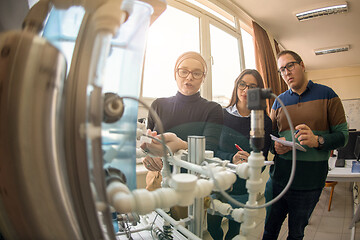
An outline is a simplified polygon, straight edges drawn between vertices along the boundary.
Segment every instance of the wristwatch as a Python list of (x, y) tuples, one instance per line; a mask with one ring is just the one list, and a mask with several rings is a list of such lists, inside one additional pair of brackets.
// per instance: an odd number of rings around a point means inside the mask
[(318, 138), (317, 142), (318, 140), (318, 145), (317, 149), (322, 149), (325, 141), (323, 137), (324, 136), (320, 136), (319, 134)]

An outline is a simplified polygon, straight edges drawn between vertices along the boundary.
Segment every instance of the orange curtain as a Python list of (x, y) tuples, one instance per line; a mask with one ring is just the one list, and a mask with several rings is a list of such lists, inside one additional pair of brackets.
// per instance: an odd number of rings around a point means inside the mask
[[(257, 69), (262, 76), (264, 81), (265, 88), (271, 88), (273, 93), (277, 95), (281, 93), (280, 79), (279, 75), (277, 71), (277, 65), (270, 41), (267, 34), (265, 30), (255, 22), (251, 22), (253, 23), (254, 38), (255, 52), (256, 65)], [(271, 108), (274, 100), (273, 98), (268, 100), (268, 112)]]
[[(288, 87), (284, 80), (280, 77), (280, 91), (281, 93), (289, 89), (288, 88)], [(277, 55), (280, 51), (280, 50), (278, 42), (274, 39), (274, 41), (276, 53)]]

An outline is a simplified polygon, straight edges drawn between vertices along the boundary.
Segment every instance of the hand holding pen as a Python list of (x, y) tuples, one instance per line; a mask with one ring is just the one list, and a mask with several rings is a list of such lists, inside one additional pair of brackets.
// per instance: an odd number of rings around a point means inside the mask
[(233, 163), (235, 164), (244, 163), (242, 162), (247, 162), (247, 160), (250, 154), (242, 149), (239, 145), (235, 144), (236, 149), (239, 150), (233, 157)]
[(317, 147), (318, 145), (317, 138), (314, 134), (310, 127), (305, 124), (300, 124), (295, 127), (296, 131), (295, 132), (295, 136), (301, 145), (306, 145), (309, 147)]

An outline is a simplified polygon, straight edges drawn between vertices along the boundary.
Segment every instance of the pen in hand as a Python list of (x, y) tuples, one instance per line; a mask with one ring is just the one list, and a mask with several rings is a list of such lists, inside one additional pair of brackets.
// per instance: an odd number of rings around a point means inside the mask
[(235, 144), (235, 147), (240, 151), (244, 151), (239, 145)]

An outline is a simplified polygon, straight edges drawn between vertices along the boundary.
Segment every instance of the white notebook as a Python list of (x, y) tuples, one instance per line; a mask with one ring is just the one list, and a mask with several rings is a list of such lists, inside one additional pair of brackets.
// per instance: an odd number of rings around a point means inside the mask
[[(271, 134), (270, 135), (272, 140), (276, 141), (286, 146), (290, 146), (291, 147), (293, 146), (293, 142), (292, 141), (288, 141), (278, 138), (275, 136)], [(297, 143), (295, 143), (295, 148), (298, 150), (306, 152), (307, 150), (299, 144)]]

